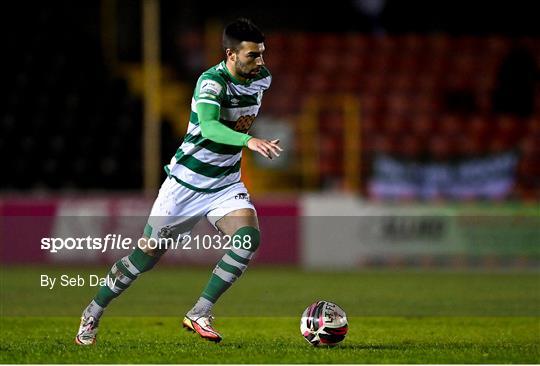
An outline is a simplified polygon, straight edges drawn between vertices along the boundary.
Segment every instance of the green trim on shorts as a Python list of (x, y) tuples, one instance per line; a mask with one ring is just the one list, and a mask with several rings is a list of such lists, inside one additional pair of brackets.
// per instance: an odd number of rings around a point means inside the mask
[(150, 238), (153, 231), (153, 229), (151, 225), (147, 223), (144, 228), (144, 232), (143, 230), (144, 235), (148, 237), (149, 238)]

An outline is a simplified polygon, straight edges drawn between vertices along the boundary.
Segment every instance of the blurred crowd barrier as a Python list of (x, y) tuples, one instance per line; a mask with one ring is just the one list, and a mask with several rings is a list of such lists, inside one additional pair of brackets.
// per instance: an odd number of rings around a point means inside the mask
[[(276, 197), (256, 201), (263, 241), (255, 260), (262, 264), (296, 265), (308, 269), (346, 270), (367, 267), (491, 268), (532, 267), (540, 265), (540, 213), (536, 205), (516, 204), (404, 204), (368, 203), (353, 196), (320, 194), (306, 194), (293, 199)], [(152, 204), (152, 200), (134, 196), (102, 197), (81, 197), (36, 199), (11, 197), (0, 199), (0, 232), (2, 264), (39, 263), (61, 265), (106, 264), (130, 252), (141, 235)], [(217, 232), (203, 218), (189, 234), (192, 240), (187, 247), (181, 242), (163, 257), (164, 264), (209, 265), (216, 263), (222, 255), (224, 248), (215, 244)], [(62, 240), (65, 246), (55, 248), (51, 242), (54, 238)], [(130, 237), (133, 245), (121, 248), (119, 243)], [(103, 245), (108, 237), (107, 247)]]

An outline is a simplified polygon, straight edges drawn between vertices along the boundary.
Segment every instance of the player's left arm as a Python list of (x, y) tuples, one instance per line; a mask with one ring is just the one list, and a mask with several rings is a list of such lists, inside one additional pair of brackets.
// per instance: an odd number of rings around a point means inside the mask
[(220, 110), (220, 105), (216, 102), (214, 103), (202, 101), (197, 102), (197, 112), (200, 124), (201, 132), (203, 137), (219, 143), (237, 146), (247, 146), (248, 141), (253, 137), (250, 135), (238, 132), (219, 122)]
[(219, 106), (213, 103), (198, 102), (197, 108), (202, 136), (215, 142), (237, 146), (247, 146), (250, 150), (258, 152), (265, 157), (272, 159), (274, 156), (279, 157), (279, 151), (283, 151), (278, 145), (280, 140), (268, 140), (256, 138), (247, 134), (241, 133), (233, 130), (218, 121), (220, 111)]

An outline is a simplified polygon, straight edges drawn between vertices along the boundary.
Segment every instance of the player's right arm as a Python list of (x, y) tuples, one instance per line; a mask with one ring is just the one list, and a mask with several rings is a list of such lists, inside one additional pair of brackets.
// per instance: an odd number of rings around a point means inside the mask
[(259, 139), (246, 134), (235, 131), (223, 124), (219, 121), (221, 102), (224, 95), (224, 85), (215, 80), (209, 79), (200, 79), (197, 85), (197, 92), (196, 109), (202, 136), (212, 141), (224, 144), (238, 146), (246, 146), (251, 150), (255, 151), (272, 160), (272, 155), (279, 156), (278, 152), (283, 150), (278, 146), (279, 140), (269, 140)]

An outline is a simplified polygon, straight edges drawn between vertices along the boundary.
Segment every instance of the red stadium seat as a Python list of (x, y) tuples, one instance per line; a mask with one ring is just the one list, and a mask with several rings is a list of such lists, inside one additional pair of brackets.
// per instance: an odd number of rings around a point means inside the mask
[(391, 85), (388, 87), (392, 90), (402, 93), (410, 93), (415, 89), (416, 85), (416, 81), (414, 77), (414, 71), (412, 72), (400, 72), (393, 75), (393, 79)]
[(492, 59), (496, 59), (501, 57), (508, 49), (509, 43), (509, 39), (499, 36), (489, 36), (486, 41), (486, 52), (489, 53)]
[(536, 160), (540, 166), (540, 144), (538, 144), (538, 136), (529, 135), (522, 139), (520, 144), (520, 148), (521, 154), (524, 159)]
[(428, 53), (435, 55), (440, 55), (449, 52), (450, 46), (450, 40), (448, 36), (443, 34), (435, 34), (428, 37), (427, 43)]
[(432, 117), (428, 114), (421, 114), (414, 117), (411, 122), (411, 133), (421, 138), (428, 139), (432, 136), (434, 129), (434, 123)]
[(494, 127), (490, 126), (490, 122), (483, 116), (478, 115), (469, 119), (466, 124), (465, 135), (470, 137), (474, 139), (486, 139), (490, 132), (490, 130)]
[(526, 126), (527, 134), (528, 135), (533, 135), (537, 137), (540, 137), (540, 117), (535, 117), (531, 118), (526, 122), (527, 128)]
[(339, 72), (338, 68), (342, 65), (336, 60), (335, 51), (328, 49), (323, 48), (317, 55), (317, 56), (313, 61), (310, 71), (317, 73), (332, 74)]
[(366, 71), (372, 74), (386, 74), (391, 68), (391, 59), (389, 54), (383, 51), (375, 51), (369, 56), (369, 61), (366, 65)]
[(438, 120), (438, 124), (437, 128), (438, 132), (442, 135), (449, 136), (453, 136), (455, 137), (463, 133), (463, 124), (464, 126), (463, 120), (459, 117), (455, 115), (444, 115)]
[(488, 142), (488, 147), (487, 145), (488, 151), (489, 153), (494, 154), (505, 152), (512, 147), (508, 140), (501, 136), (493, 136)]
[(399, 42), (398, 47), (399, 52), (403, 54), (409, 54), (416, 55), (420, 53), (425, 51), (426, 45), (426, 38), (422, 36), (415, 34), (408, 34), (404, 36), (399, 38), (398, 37)]
[(345, 41), (344, 37), (342, 35), (329, 33), (319, 34), (317, 41), (317, 48), (321, 50), (328, 50), (333, 53), (339, 52), (344, 49)]
[(390, 136), (401, 137), (408, 132), (408, 124), (403, 115), (399, 114), (391, 114), (384, 118), (383, 122), (384, 128), (384, 133)]
[(495, 121), (495, 135), (499, 138), (504, 139), (508, 144), (512, 146), (516, 146), (519, 140), (523, 133), (524, 128), (522, 124), (523, 122), (512, 116), (506, 115), (497, 117)]
[(366, 62), (367, 58), (363, 55), (358, 53), (350, 53), (345, 56), (342, 60), (342, 62), (336, 62), (339, 66), (338, 72), (341, 74), (345, 74), (348, 76), (353, 76), (356, 74), (366, 73)]
[(421, 139), (416, 136), (412, 135), (403, 135), (400, 140), (400, 144), (398, 145), (397, 152), (400, 157), (405, 158), (411, 160), (417, 160), (421, 158), (421, 154), (425, 151), (425, 142)]
[(370, 93), (366, 93), (360, 97), (361, 109), (367, 113), (372, 114), (379, 115), (382, 110), (383, 106), (382, 99), (377, 95)]
[(326, 74), (318, 73), (314, 73), (312, 74), (308, 74), (305, 80), (304, 79), (304, 84), (306, 88), (310, 93), (321, 94), (329, 91), (331, 87), (332, 83), (331, 76)]
[(380, 125), (382, 124), (379, 120), (375, 118), (374, 114), (370, 113), (366, 113), (363, 111), (360, 121), (361, 121), (361, 129), (363, 140), (366, 141), (370, 139), (380, 129)]
[(385, 81), (385, 77), (383, 73), (372, 73), (363, 76), (362, 86), (362, 90), (366, 91), (368, 93), (374, 94), (378, 94), (382, 93), (387, 85), (386, 85)]
[(386, 96), (386, 106), (388, 115), (399, 115), (403, 116), (409, 114), (410, 104), (408, 99), (407, 94), (403, 93), (395, 92)]
[(356, 33), (351, 33), (344, 36), (343, 42), (344, 42), (343, 46), (351, 50), (356, 54), (363, 54), (370, 51), (370, 37), (364, 34)]
[(435, 135), (429, 140), (428, 145), (428, 150), (431, 157), (437, 161), (446, 161), (452, 157), (453, 153), (453, 147), (457, 145), (449, 138), (445, 136), (439, 135)]
[(343, 133), (344, 123), (343, 119), (343, 115), (337, 111), (329, 111), (320, 113), (319, 122), (319, 130), (324, 134), (331, 134), (335, 136), (341, 136)]
[(362, 84), (362, 76), (359, 72), (355, 73), (351, 73), (343, 71), (338, 73), (337, 77), (334, 77), (332, 81), (332, 89), (339, 93), (348, 93), (357, 94), (360, 92)]
[(376, 135), (369, 141), (367, 141), (367, 145), (369, 150), (372, 154), (379, 153), (392, 154), (397, 151), (398, 144), (395, 139), (385, 135)]
[(457, 141), (457, 156), (464, 158), (468, 158), (477, 157), (485, 153), (486, 149), (484, 145), (484, 140), (483, 140), (475, 136), (462, 135)]

